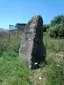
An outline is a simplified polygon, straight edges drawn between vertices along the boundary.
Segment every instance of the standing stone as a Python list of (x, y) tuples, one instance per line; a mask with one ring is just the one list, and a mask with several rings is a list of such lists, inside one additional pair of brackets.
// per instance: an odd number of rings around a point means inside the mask
[(29, 68), (33, 69), (37, 67), (38, 67), (38, 65), (42, 62), (40, 61), (45, 61), (46, 52), (45, 49), (43, 42), (43, 21), (41, 16), (40, 15), (37, 15), (33, 16), (26, 26), (25, 28), (21, 42), (21, 45), (19, 51), (19, 55), (23, 61), (27, 64)]

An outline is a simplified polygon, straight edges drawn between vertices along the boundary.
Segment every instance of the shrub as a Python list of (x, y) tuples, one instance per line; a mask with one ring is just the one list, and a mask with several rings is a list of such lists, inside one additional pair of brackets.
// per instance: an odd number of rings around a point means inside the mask
[(63, 24), (57, 24), (55, 25), (50, 27), (49, 31), (49, 35), (52, 37), (57, 38), (64, 38), (64, 28)]
[(43, 27), (43, 32), (47, 32), (50, 27), (50, 24), (44, 24)]
[(64, 15), (60, 15), (55, 17), (53, 18), (55, 19), (51, 20), (50, 27), (48, 31), (50, 36), (56, 38), (64, 38)]

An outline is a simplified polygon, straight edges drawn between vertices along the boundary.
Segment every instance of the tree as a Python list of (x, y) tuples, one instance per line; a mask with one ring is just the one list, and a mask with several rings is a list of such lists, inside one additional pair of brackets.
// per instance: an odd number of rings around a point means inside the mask
[(64, 26), (64, 15), (59, 15), (55, 17), (53, 18), (55, 19), (51, 20), (51, 26), (53, 26), (57, 24), (63, 24)]

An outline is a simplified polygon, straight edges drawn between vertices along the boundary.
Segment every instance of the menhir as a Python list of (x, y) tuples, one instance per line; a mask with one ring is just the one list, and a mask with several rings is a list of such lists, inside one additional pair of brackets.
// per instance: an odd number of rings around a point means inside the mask
[(46, 57), (46, 52), (43, 42), (43, 21), (41, 16), (40, 15), (37, 15), (33, 16), (26, 26), (22, 37), (21, 44), (19, 51), (19, 55), (23, 61), (27, 64), (29, 68), (33, 69), (39, 67), (39, 65), (42, 61), (46, 62), (45, 55)]

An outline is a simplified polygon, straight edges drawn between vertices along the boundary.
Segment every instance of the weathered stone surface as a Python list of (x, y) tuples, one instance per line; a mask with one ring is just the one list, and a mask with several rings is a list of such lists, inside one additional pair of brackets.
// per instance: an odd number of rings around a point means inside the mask
[(29, 68), (33, 68), (38, 67), (38, 63), (39, 65), (41, 61), (45, 61), (45, 57), (46, 53), (44, 45), (42, 39), (43, 41), (43, 21), (41, 16), (40, 15), (36, 15), (34, 16), (33, 16), (26, 26), (24, 32), (21, 42), (21, 45), (19, 51), (19, 55), (22, 59), (29, 67)]

